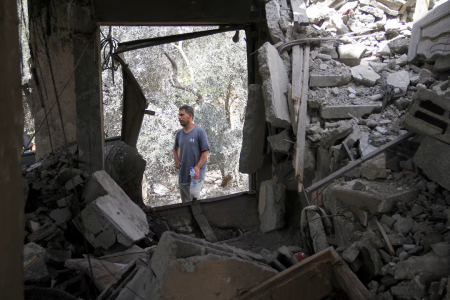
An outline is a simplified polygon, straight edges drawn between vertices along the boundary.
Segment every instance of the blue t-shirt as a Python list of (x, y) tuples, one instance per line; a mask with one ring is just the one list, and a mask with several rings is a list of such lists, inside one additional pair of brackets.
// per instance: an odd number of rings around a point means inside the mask
[[(186, 133), (181, 129), (177, 132), (175, 140), (174, 149), (180, 148), (179, 158), (181, 165), (179, 172), (179, 185), (186, 185), (190, 183), (190, 175), (189, 177), (190, 168), (196, 166), (200, 159), (201, 153), (205, 151), (209, 151), (209, 147), (207, 138), (206, 133), (203, 128), (199, 126), (195, 126), (190, 132)], [(200, 180), (204, 181), (207, 162), (206, 160), (203, 165), (200, 169)]]

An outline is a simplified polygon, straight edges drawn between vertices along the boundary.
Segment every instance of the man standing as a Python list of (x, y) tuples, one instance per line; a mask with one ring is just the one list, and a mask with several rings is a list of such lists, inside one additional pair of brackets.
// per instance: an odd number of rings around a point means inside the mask
[(204, 129), (197, 125), (193, 124), (194, 112), (193, 108), (187, 105), (185, 105), (179, 108), (179, 122), (184, 127), (177, 132), (173, 151), (176, 167), (179, 171), (179, 182), (181, 198), (182, 202), (192, 201), (192, 198), (190, 194), (190, 168), (193, 167), (195, 171), (194, 179), (199, 180), (200, 190), (202, 189), (204, 180), (207, 163), (207, 158), (209, 151), (209, 147), (207, 137)]

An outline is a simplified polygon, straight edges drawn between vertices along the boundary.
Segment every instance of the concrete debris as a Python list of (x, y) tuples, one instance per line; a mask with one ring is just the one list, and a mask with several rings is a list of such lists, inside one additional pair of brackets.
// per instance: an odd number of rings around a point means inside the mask
[(93, 194), (90, 192), (93, 191), (92, 187), (99, 187), (94, 190), (105, 195), (97, 195), (99, 197), (91, 202), (81, 213), (82, 222), (78, 217), (78, 227), (82, 229), (83, 223), (87, 240), (95, 247), (100, 247), (107, 249), (117, 242), (127, 247), (131, 246), (132, 243), (143, 238), (149, 231), (147, 220), (144, 212), (135, 204), (131, 200), (125, 193), (111, 178), (105, 171), (97, 171), (91, 177), (87, 186), (91, 187), (85, 197), (92, 200)]
[(48, 261), (48, 256), (45, 249), (35, 243), (31, 242), (24, 246), (23, 254), (24, 280), (25, 284), (30, 283), (40, 283), (44, 282), (50, 278), (50, 276), (46, 266), (46, 262)]
[(381, 103), (375, 103), (377, 104), (361, 105), (346, 105), (338, 106), (340, 105), (330, 106), (326, 106), (322, 105), (320, 109), (320, 114), (322, 118), (327, 119), (349, 119), (355, 117), (360, 118), (365, 115), (369, 115), (375, 113), (380, 112), (382, 107)]
[(324, 250), (328, 247), (328, 243), (326, 239), (325, 229), (324, 228), (322, 220), (320, 217), (320, 215), (316, 212), (312, 210), (307, 210), (306, 213), (307, 219), (309, 220), (308, 224), (309, 228), (309, 232), (312, 240), (314, 252), (318, 253), (323, 250)]
[(285, 130), (280, 133), (272, 136), (270, 136), (267, 138), (274, 152), (278, 152), (286, 154), (290, 153), (290, 152), (293, 147), (294, 143), (293, 143), (289, 133), (289, 130)]
[(265, 103), (266, 120), (273, 126), (276, 127), (287, 128), (291, 126), (291, 122), (287, 98), (287, 93), (289, 81), (283, 62), (275, 47), (268, 42), (266, 42), (258, 51), (258, 56), (259, 70), (263, 80), (262, 92)]
[(353, 129), (350, 123), (345, 123), (344, 124), (337, 128), (325, 134), (322, 138), (321, 142), (322, 146), (328, 148), (334, 145), (337, 140), (342, 139), (346, 137), (353, 132)]
[(399, 71), (388, 75), (387, 80), (387, 84), (391, 86), (395, 89), (395, 88), (399, 88), (402, 92), (404, 94), (405, 94), (409, 85), (410, 81), (409, 76), (409, 72), (405, 71)]
[(265, 8), (267, 24), (269, 32), (269, 34), (274, 45), (275, 44), (284, 40), (284, 36), (279, 24), (281, 16), (280, 13), (280, 5), (278, 1), (276, 0), (271, 0), (265, 4)]
[(321, 75), (311, 74), (310, 79), (310, 87), (333, 87), (345, 85), (349, 83), (351, 83), (350, 82), (352, 78), (350, 74), (338, 75)]
[(258, 208), (259, 212), (259, 216), (261, 223), (260, 227), (261, 231), (265, 232), (269, 232), (284, 227), (285, 223), (284, 221), (285, 209), (285, 186), (279, 183), (275, 180), (269, 180), (261, 183), (259, 198), (259, 204)]
[(353, 79), (357, 82), (367, 86), (374, 86), (379, 79), (381, 78), (379, 74), (378, 74), (369, 66), (360, 65), (351, 68), (351, 72)]
[(412, 279), (417, 275), (421, 273), (429, 273), (439, 278), (446, 277), (450, 276), (450, 257), (441, 257), (433, 253), (429, 253), (422, 256), (413, 256), (403, 261), (398, 262), (395, 269), (395, 278), (399, 280)]

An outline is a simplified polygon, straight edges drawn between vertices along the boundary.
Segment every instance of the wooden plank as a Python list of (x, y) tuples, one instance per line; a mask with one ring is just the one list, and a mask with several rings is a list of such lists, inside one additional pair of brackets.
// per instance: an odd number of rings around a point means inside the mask
[(245, 30), (247, 25), (237, 25), (219, 29), (203, 31), (190, 33), (167, 36), (154, 38), (131, 41), (118, 44), (118, 48), (116, 49), (115, 54), (121, 53), (129, 51), (165, 44), (186, 40), (197, 38), (230, 31)]
[(333, 282), (338, 284), (341, 289), (345, 291), (346, 295), (352, 300), (367, 299), (372, 299), (374, 298), (370, 293), (359, 280), (356, 275), (352, 272), (348, 266), (342, 259), (335, 251), (331, 251), (331, 255), (334, 257), (333, 270), (334, 275), (333, 278)]
[(292, 116), (291, 118), (292, 126), (293, 124), (294, 134), (297, 135), (298, 114), (300, 105), (300, 101), (302, 93), (302, 84), (303, 62), (303, 48), (298, 45), (293, 47), (292, 48), (292, 73), (291, 77), (292, 83), (291, 91), (292, 97), (292, 103), (294, 107), (294, 122), (292, 122)]
[(430, 0), (416, 0), (416, 2), (415, 9), (413, 17), (414, 22), (419, 21), (427, 14)]
[(300, 101), (300, 105), (298, 114), (297, 137), (296, 158), (295, 171), (296, 177), (298, 181), (298, 193), (302, 192), (303, 188), (303, 173), (304, 165), (305, 143), (306, 133), (307, 111), (307, 95), (309, 84), (309, 63), (310, 47), (309, 45), (305, 45), (303, 60), (302, 93)]
[(333, 275), (332, 270), (333, 263), (336, 259), (330, 254), (335, 250), (330, 247), (300, 262), (251, 289), (243, 295), (237, 298), (241, 300), (259, 299), (288, 300), (294, 299), (311, 300), (321, 299), (333, 291), (331, 279)]
[(358, 160), (351, 162), (346, 166), (335, 172), (331, 174), (325, 178), (305, 189), (306, 194), (316, 190), (334, 180), (342, 176), (346, 173), (354, 169), (363, 163), (375, 157), (389, 149), (399, 143), (415, 135), (414, 133), (407, 133), (384, 145), (372, 152)]
[(378, 221), (378, 220), (375, 219), (375, 220), (380, 231), (382, 235), (391, 256), (395, 256), (395, 254), (396, 254), (384, 229), (383, 229)]
[(203, 213), (203, 211), (198, 201), (195, 201), (191, 202), (191, 209), (194, 217), (202, 231), (207, 241), (212, 242), (217, 242), (218, 240)]

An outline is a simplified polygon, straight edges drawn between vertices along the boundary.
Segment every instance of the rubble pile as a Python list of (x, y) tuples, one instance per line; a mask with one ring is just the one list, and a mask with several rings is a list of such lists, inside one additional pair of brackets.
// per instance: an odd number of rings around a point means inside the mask
[[(149, 228), (146, 215), (103, 170), (90, 174), (79, 169), (77, 159), (77, 146), (64, 147), (34, 165), (23, 168), (25, 207), (24, 283), (26, 287), (33, 286), (49, 287), (91, 300), (95, 292), (90, 285), (89, 272), (85, 272), (87, 262), (86, 257), (88, 252), (93, 263), (97, 262), (97, 267), (105, 272), (104, 267), (97, 259), (106, 255), (105, 264), (112, 264), (111, 270), (116, 273), (125, 266), (117, 261), (110, 263), (111, 254), (127, 251), (128, 261), (137, 255), (147, 257), (150, 248), (144, 249), (133, 244), (137, 244), (144, 247), (153, 245), (152, 239), (153, 235)], [(106, 288), (107, 283), (100, 284), (95, 282), (97, 288)]]
[[(255, 92), (249, 96), (248, 110), (255, 111), (258, 107), (265, 106), (265, 120), (255, 117), (244, 124), (244, 138), (249, 135), (253, 144), (247, 144), (242, 148), (241, 159), (246, 158), (246, 166), (241, 160), (242, 172), (264, 174), (263, 161), (267, 158), (256, 145), (262, 145), (264, 134), (251, 135), (257, 126), (264, 126), (264, 120), (269, 124), (268, 141), (272, 151), (272, 179), (261, 183), (259, 194), (261, 230), (265, 232), (280, 230), (285, 226), (286, 205), (289, 191), (297, 191), (299, 186), (293, 172), (297, 165), (296, 156), (299, 152), (293, 144), (298, 144), (296, 122), (305, 122), (306, 136), (302, 183), (306, 187), (349, 165), (410, 132), (418, 134), (357, 167), (313, 194), (312, 203), (300, 195), (304, 210), (301, 221), (305, 252), (312, 254), (322, 251), (330, 245), (334, 246), (371, 293), (379, 299), (450, 299), (450, 236), (449, 223), (450, 213), (449, 138), (448, 131), (450, 111), (449, 100), (450, 91), (449, 70), (440, 66), (437, 58), (408, 60), (408, 53), (415, 12), (415, 1), (398, 0), (324, 1), (308, 1), (304, 4), (296, 1), (272, 0), (265, 5), (269, 42), (264, 43), (258, 51), (258, 58), (262, 95)], [(293, 97), (295, 80), (301, 80), (296, 69), (303, 67), (294, 58), (294, 44), (302, 46), (306, 40), (310, 48), (309, 67), (309, 87), (306, 98), (302, 96), (301, 101), (307, 100), (307, 120), (295, 120), (299, 105)], [(298, 14), (309, 19), (309, 26), (299, 26)], [(255, 84), (251, 89), (259, 91)]]

